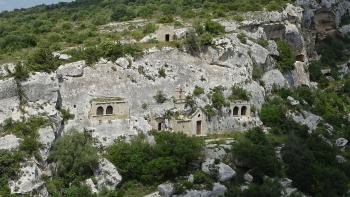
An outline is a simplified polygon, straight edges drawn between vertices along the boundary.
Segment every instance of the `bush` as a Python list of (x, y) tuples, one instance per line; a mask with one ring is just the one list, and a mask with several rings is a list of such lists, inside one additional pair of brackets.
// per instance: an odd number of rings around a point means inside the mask
[(280, 40), (277, 40), (277, 44), (279, 53), (279, 57), (277, 57), (277, 61), (279, 69), (282, 71), (289, 71), (294, 69), (294, 64), (296, 60), (295, 61), (295, 56), (292, 50), (288, 44), (284, 41)]
[(174, 19), (172, 15), (164, 15), (159, 18), (159, 23), (170, 23), (174, 22)]
[(109, 148), (107, 150), (107, 157), (112, 163), (116, 165), (119, 171), (126, 180), (137, 180), (147, 184), (168, 180), (185, 173), (192, 168), (190, 164), (200, 158), (202, 143), (196, 137), (188, 137), (187, 135), (180, 133), (161, 132), (159, 133), (154, 133), (156, 144), (152, 146), (145, 141), (142, 137), (143, 136), (132, 139), (130, 143), (123, 141), (118, 141)]
[(241, 33), (240, 32), (237, 36), (237, 37), (240, 41), (241, 43), (246, 44), (247, 43), (247, 39), (245, 34)]
[(210, 33), (206, 32), (202, 34), (198, 37), (198, 43), (202, 46), (208, 46), (212, 44), (212, 41), (213, 37)]
[(158, 104), (160, 104), (164, 103), (167, 99), (163, 92), (162, 91), (158, 91), (156, 95), (153, 97)]
[(204, 25), (205, 31), (213, 35), (220, 35), (224, 33), (225, 33), (225, 28), (219, 23), (211, 20), (207, 20)]
[(223, 91), (224, 91), (224, 87), (220, 86), (215, 87), (212, 91), (211, 98), (213, 107), (217, 109), (217, 110), (221, 110), (223, 106), (226, 106), (226, 101)]
[(68, 109), (60, 109), (61, 115), (62, 115), (63, 121), (67, 121), (73, 119), (74, 119), (75, 115), (70, 113), (70, 110)]
[(98, 159), (97, 150), (92, 146), (91, 137), (84, 133), (79, 133), (75, 131), (71, 131), (71, 133), (65, 135), (57, 140), (54, 144), (49, 156), (48, 160), (57, 164), (56, 176), (63, 178), (66, 186), (70, 183), (75, 179), (82, 180), (92, 175), (93, 175), (93, 170), (97, 167), (98, 163)]
[(39, 72), (42, 71), (47, 72), (51, 72), (55, 70), (59, 67), (60, 63), (60, 61), (56, 58), (53, 56), (52, 52), (54, 52), (50, 49), (46, 48), (40, 48), (36, 50), (35, 50), (33, 54), (30, 55), (28, 62), (28, 67), (30, 71), (35, 71)]
[(193, 95), (196, 96), (200, 96), (198, 95), (204, 94), (204, 89), (203, 88), (196, 85), (193, 91)]
[(17, 65), (16, 63), (15, 72), (14, 74), (13, 74), (16, 80), (22, 81), (26, 80), (29, 76), (28, 70), (27, 69), (23, 64), (19, 63)]
[(231, 88), (231, 95), (229, 96), (229, 100), (232, 101), (239, 100), (243, 100), (248, 101), (250, 98), (250, 96), (248, 92), (244, 89), (240, 87), (234, 86), (232, 87)]
[(153, 23), (147, 23), (143, 28), (143, 34), (148, 34), (153, 33), (157, 30), (157, 26)]
[(167, 77), (165, 76), (167, 76), (164, 68), (160, 68), (158, 71), (159, 76), (165, 78)]
[(10, 190), (8, 187), (8, 180), (17, 178), (17, 174), (19, 170), (20, 166), (20, 162), (23, 160), (23, 156), (18, 152), (13, 152), (6, 150), (0, 150), (0, 175), (1, 173), (0, 182), (0, 196), (6, 196), (10, 194)]
[(199, 45), (197, 41), (196, 34), (193, 30), (189, 31), (186, 37), (184, 42), (186, 50), (192, 55), (196, 55), (198, 54), (200, 50)]
[(280, 175), (281, 171), (281, 165), (276, 156), (274, 148), (268, 141), (264, 135), (261, 130), (251, 130), (246, 134), (244, 139), (240, 140), (238, 143), (234, 144), (233, 151), (233, 157), (242, 162), (246, 166), (251, 169), (251, 172), (255, 179), (259, 181), (263, 181), (262, 180), (265, 174), (266, 175), (271, 177)]
[(282, 109), (282, 106), (278, 101), (274, 100), (276, 101), (271, 101), (264, 103), (261, 109), (260, 116), (261, 119), (264, 123), (265, 124), (269, 126), (278, 126), (284, 124), (285, 116), (285, 110)]
[(122, 4), (123, 5), (117, 5), (117, 6), (114, 10), (111, 16), (111, 20), (116, 21), (124, 21), (132, 19), (134, 16), (134, 14), (130, 9), (129, 10), (127, 6)]

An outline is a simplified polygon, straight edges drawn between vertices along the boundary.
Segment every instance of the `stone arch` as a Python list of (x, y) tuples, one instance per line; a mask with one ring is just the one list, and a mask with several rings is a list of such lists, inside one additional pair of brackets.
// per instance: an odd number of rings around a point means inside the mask
[(112, 115), (113, 113), (113, 107), (112, 106), (108, 106), (106, 109), (106, 115)]
[(242, 116), (246, 116), (247, 114), (247, 107), (245, 106), (244, 105), (241, 109), (241, 114)]
[(96, 111), (96, 115), (103, 115), (104, 114), (104, 110), (102, 106), (99, 106)]
[(237, 106), (233, 108), (233, 116), (238, 116), (239, 114), (239, 106), (238, 108)]

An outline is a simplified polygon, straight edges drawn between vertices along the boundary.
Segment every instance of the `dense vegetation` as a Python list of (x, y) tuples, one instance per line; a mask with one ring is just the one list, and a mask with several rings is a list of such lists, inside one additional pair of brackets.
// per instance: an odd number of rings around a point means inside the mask
[(179, 133), (161, 132), (154, 135), (156, 144), (152, 145), (146, 142), (142, 136), (132, 140), (130, 144), (122, 140), (116, 143), (107, 150), (107, 158), (118, 167), (119, 171), (126, 180), (136, 180), (146, 184), (153, 184), (170, 179), (172, 179), (187, 172), (191, 167), (192, 162), (197, 161), (201, 158), (201, 152), (202, 144), (199, 138), (189, 137), (185, 134)]

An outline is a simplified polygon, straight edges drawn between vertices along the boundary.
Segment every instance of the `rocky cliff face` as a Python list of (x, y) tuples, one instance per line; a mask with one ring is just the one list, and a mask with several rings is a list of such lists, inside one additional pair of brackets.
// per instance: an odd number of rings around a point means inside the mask
[[(288, 87), (303, 85), (311, 86), (308, 73), (309, 57), (313, 58), (314, 51), (312, 47), (317, 35), (330, 33), (339, 28), (340, 20), (342, 16), (350, 11), (350, 2), (346, 0), (319, 1), (309, 0), (299, 0), (293, 5), (288, 5), (283, 12), (269, 12), (247, 13), (243, 22), (217, 20), (225, 27), (226, 35), (215, 40), (213, 46), (209, 47), (196, 57), (175, 48), (149, 49), (140, 57), (123, 57), (114, 62), (101, 59), (94, 67), (86, 66), (84, 61), (60, 66), (58, 70), (52, 73), (32, 73), (26, 81), (18, 82), (8, 76), (12, 69), (5, 69), (5, 65), (0, 67), (0, 124), (9, 118), (16, 120), (26, 117), (39, 115), (52, 117), (54, 121), (51, 127), (44, 128), (39, 132), (41, 141), (45, 145), (41, 151), (42, 156), (45, 161), (53, 140), (71, 129), (86, 130), (92, 130), (94, 136), (102, 146), (106, 146), (122, 135), (135, 135), (139, 132), (146, 132), (152, 128), (146, 119), (153, 115), (162, 115), (174, 107), (173, 98), (177, 87), (182, 87), (186, 95), (192, 94), (194, 87), (199, 86), (204, 88), (205, 93), (209, 93), (210, 89), (219, 86), (227, 87), (225, 94), (229, 94), (228, 89), (235, 85), (241, 87), (250, 93), (252, 105), (258, 110), (263, 103), (265, 95), (269, 94), (274, 85)], [(116, 121), (110, 126), (93, 126), (89, 118), (89, 113), (92, 99), (98, 97), (123, 97), (130, 107), (130, 119), (123, 121)], [(39, 167), (33, 159), (24, 163), (22, 168), (23, 174), (19, 180), (10, 182), (11, 189), (15, 193), (29, 194), (34, 190), (40, 191), (44, 197), (47, 193), (42, 186), (42, 172), (46, 167), (45, 162)], [(272, 40), (278, 38), (285, 40), (293, 50), (297, 60), (292, 71), (283, 73), (277, 69), (275, 57), (279, 56), (276, 43)], [(19, 139), (14, 136), (6, 136), (0, 139), (0, 149), (12, 149), (17, 147)], [(59, 108), (68, 109), (74, 115), (74, 119), (64, 123)], [(153, 98), (159, 90), (163, 91), (168, 100), (164, 104), (158, 104)], [(198, 106), (203, 107), (211, 102), (207, 95), (195, 99)], [(253, 70), (256, 66), (264, 71), (260, 79), (253, 79)], [(264, 39), (268, 40), (268, 44), (263, 46), (257, 40)], [(243, 33), (247, 39), (246, 43), (237, 37)], [(26, 105), (21, 105), (20, 99), (24, 97), (28, 101)], [(160, 69), (165, 70), (165, 77), (159, 74)], [(13, 144), (8, 145), (8, 138), (13, 140)], [(257, 115), (254, 122), (260, 122)], [(118, 182), (122, 179), (118, 176)]]

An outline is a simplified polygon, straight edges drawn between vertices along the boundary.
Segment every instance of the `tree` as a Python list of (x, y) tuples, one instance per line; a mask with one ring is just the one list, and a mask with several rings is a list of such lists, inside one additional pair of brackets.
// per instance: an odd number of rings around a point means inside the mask
[(185, 42), (184, 42), (186, 50), (192, 55), (198, 55), (198, 54), (200, 50), (199, 46), (197, 41), (196, 34), (193, 30), (190, 30), (187, 35), (185, 39)]
[(93, 175), (93, 170), (97, 167), (98, 163), (98, 158), (97, 151), (92, 145), (91, 138), (88, 134), (84, 133), (79, 133), (76, 131), (71, 131), (71, 133), (65, 135), (57, 140), (54, 144), (48, 160), (52, 162), (56, 162), (57, 168), (56, 175), (65, 179), (66, 184), (68, 184), (79, 177), (85, 178)]

